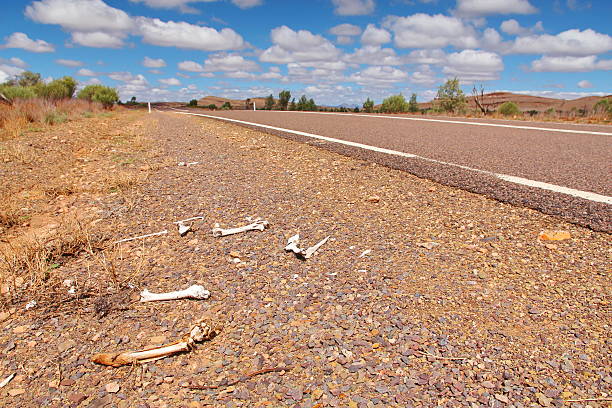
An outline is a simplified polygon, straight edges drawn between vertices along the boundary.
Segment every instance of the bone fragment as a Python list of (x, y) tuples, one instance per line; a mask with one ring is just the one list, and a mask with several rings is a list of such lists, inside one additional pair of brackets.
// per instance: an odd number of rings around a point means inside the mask
[(298, 246), (299, 240), (299, 233), (289, 238), (287, 245), (284, 250), (293, 252), (297, 255), (304, 258), (304, 259), (308, 259), (314, 255), (322, 245), (326, 243), (330, 236), (328, 236), (313, 246), (305, 249)]
[(2, 388), (9, 384), (15, 376), (17, 374), (13, 373), (0, 382), (0, 388)]
[(269, 223), (264, 220), (259, 220), (250, 224), (240, 227), (229, 229), (221, 229), (219, 225), (220, 224), (216, 224), (212, 231), (214, 237), (220, 237), (244, 232), (249, 231), (263, 231), (267, 227)]
[(201, 300), (206, 299), (210, 297), (210, 292), (203, 287), (199, 285), (193, 285), (188, 288), (183, 290), (164, 293), (156, 294), (157, 293), (152, 293), (145, 289), (141, 293), (140, 302), (163, 301), (169, 300), (188, 299), (196, 299)]
[(173, 222), (176, 224), (184, 223), (186, 222), (198, 220), (202, 220), (205, 218), (202, 216), (196, 216), (194, 217), (193, 217), (177, 221)]
[(439, 243), (433, 242), (426, 242), (422, 243), (417, 243), (416, 245), (420, 247), (426, 248), (426, 249), (430, 250), (440, 245)]
[(199, 162), (180, 162), (179, 161), (178, 166), (191, 166), (199, 164)]
[(364, 250), (358, 257), (360, 258), (364, 257), (370, 253), (371, 253), (372, 250), (370, 249), (366, 249), (368, 250)]
[(178, 230), (179, 234), (181, 237), (186, 235), (191, 229), (191, 225), (187, 225), (181, 222), (179, 222), (178, 224), (177, 222)]
[(25, 305), (25, 310), (28, 310), (33, 308), (37, 306), (37, 302), (34, 300), (33, 300), (29, 302)]
[(151, 348), (139, 351), (134, 351), (115, 353), (103, 353), (97, 354), (91, 359), (95, 363), (116, 367), (138, 363), (143, 363), (157, 360), (182, 352), (190, 351), (194, 348), (196, 343), (214, 338), (218, 333), (218, 329), (213, 328), (205, 322), (201, 321), (196, 324), (193, 328), (178, 341), (163, 346)]
[(116, 244), (130, 241), (135, 240), (142, 239), (150, 237), (163, 235), (168, 234), (168, 230), (158, 232), (144, 235), (135, 237), (128, 238), (113, 242)]

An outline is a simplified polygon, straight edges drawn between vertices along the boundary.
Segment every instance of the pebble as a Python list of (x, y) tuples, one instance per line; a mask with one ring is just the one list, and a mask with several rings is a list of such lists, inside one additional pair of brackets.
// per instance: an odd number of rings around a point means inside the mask
[(105, 391), (109, 393), (117, 393), (120, 389), (119, 383), (113, 382), (105, 385)]

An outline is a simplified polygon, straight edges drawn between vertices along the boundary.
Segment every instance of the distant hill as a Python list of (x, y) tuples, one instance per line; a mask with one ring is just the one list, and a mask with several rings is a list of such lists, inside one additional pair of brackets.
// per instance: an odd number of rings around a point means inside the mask
[(225, 102), (229, 102), (234, 109), (246, 109), (248, 104), (248, 109), (252, 109), (252, 104), (255, 103), (257, 109), (263, 109), (265, 105), (265, 97), (257, 97), (251, 98), (244, 100), (237, 100), (214, 96), (206, 96), (198, 100), (198, 106), (205, 106), (213, 104), (220, 108)]
[[(484, 95), (484, 103), (489, 105), (491, 110), (494, 110), (503, 103), (509, 101), (516, 103), (522, 111), (537, 110), (535, 111), (543, 112), (551, 108), (563, 112), (570, 112), (573, 108), (591, 110), (596, 103), (604, 98), (611, 98), (612, 95), (604, 97), (592, 96), (584, 97), (572, 100), (568, 100), (535, 96), (530, 95), (518, 94), (507, 92), (495, 92)], [(467, 98), (469, 108), (477, 108), (472, 95)], [(434, 101), (424, 103), (420, 103), (419, 106), (424, 109), (431, 108)]]

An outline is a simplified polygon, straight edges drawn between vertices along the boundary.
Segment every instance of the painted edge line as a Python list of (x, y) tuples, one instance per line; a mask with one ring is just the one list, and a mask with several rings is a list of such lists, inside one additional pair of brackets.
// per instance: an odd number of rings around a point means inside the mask
[(413, 154), (379, 147), (370, 145), (333, 138), (295, 130), (288, 129), (234, 119), (211, 115), (193, 113), (180, 111), (173, 112), (178, 114), (198, 116), (269, 129), (326, 141), (377, 152), (401, 157), (418, 159), (443, 165), (455, 167), (490, 176), (512, 183), (551, 191), (576, 197), (595, 202), (599, 202), (607, 204), (612, 204), (612, 197), (552, 184), (509, 175), (502, 174), (474, 168), (467, 166), (442, 161)]
[(509, 128), (528, 130), (533, 130), (564, 133), (585, 134), (607, 136), (612, 136), (612, 133), (582, 130), (563, 129), (526, 126), (502, 124), (477, 122), (462, 121), (456, 120), (449, 120), (425, 118), (403, 117), (398, 117), (382, 115), (368, 115), (352, 113), (310, 112), (286, 111), (275, 111), (273, 112), (286, 113), (313, 114), (326, 115), (354, 116), (383, 119), (419, 121), (444, 123), (459, 124), (477, 126), (483, 126)]

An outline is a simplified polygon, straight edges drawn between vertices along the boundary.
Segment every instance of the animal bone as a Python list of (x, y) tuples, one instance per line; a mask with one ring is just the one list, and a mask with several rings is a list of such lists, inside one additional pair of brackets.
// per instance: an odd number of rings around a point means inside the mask
[(193, 285), (188, 288), (184, 290), (177, 291), (157, 294), (156, 293), (152, 293), (145, 289), (141, 293), (140, 302), (163, 301), (167, 300), (190, 299), (200, 299), (198, 300), (206, 299), (210, 297), (210, 292), (203, 287), (199, 285)]
[(114, 353), (100, 353), (95, 355), (91, 360), (95, 363), (115, 367), (119, 367), (136, 363), (143, 363), (158, 360), (178, 353), (190, 351), (195, 348), (195, 343), (213, 339), (218, 333), (218, 329), (212, 327), (207, 323), (200, 321), (186, 334), (178, 341), (163, 346), (150, 348), (144, 350)]
[(180, 162), (179, 161), (178, 166), (190, 166), (199, 164), (199, 162)]
[(130, 241), (140, 239), (167, 234), (169, 232), (166, 230), (158, 232), (135, 237), (123, 239), (118, 241), (113, 242), (116, 244)]
[(197, 217), (192, 217), (190, 218), (177, 221), (173, 222), (176, 224), (184, 223), (189, 221), (200, 220), (204, 220), (204, 217), (202, 216), (195, 216)]
[(14, 373), (10, 374), (10, 375), (0, 382), (0, 388), (6, 387), (5, 386), (9, 383), (10, 383), (13, 378), (14, 378), (16, 374)]
[(191, 229), (191, 225), (187, 225), (181, 222), (179, 222), (178, 224), (177, 222), (178, 230), (179, 234), (181, 237), (187, 234)]
[(299, 233), (289, 238), (287, 246), (285, 248), (286, 251), (292, 251), (297, 255), (304, 258), (304, 259), (308, 259), (314, 255), (322, 245), (326, 243), (330, 236), (328, 236), (313, 246), (305, 249), (298, 247), (299, 239)]
[(221, 229), (219, 225), (220, 224), (216, 224), (212, 231), (214, 237), (220, 237), (244, 232), (249, 231), (263, 231), (267, 227), (269, 223), (264, 220), (258, 220), (250, 224), (240, 227), (229, 229)]

